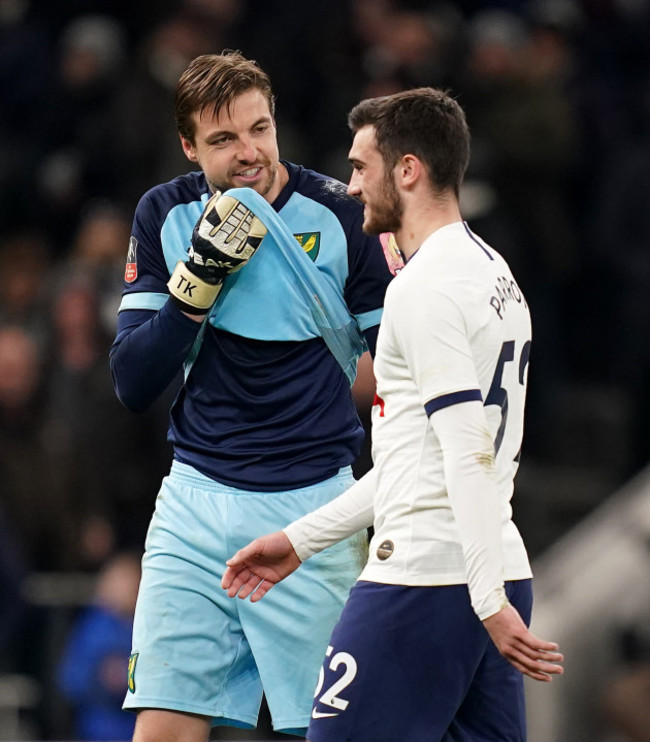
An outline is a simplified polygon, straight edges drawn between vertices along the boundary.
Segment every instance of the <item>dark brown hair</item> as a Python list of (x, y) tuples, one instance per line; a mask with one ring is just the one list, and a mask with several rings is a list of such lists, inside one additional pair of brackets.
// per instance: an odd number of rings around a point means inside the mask
[(181, 135), (194, 144), (195, 126), (193, 114), (202, 112), (206, 109), (211, 109), (216, 115), (224, 106), (229, 107), (239, 95), (255, 88), (259, 89), (267, 99), (271, 115), (274, 116), (275, 102), (269, 77), (254, 60), (248, 60), (239, 51), (227, 51), (218, 55), (203, 55), (194, 59), (183, 72), (177, 84), (174, 103), (174, 109), (177, 128)]
[(384, 160), (387, 170), (392, 169), (401, 157), (407, 154), (413, 154), (425, 164), (432, 184), (437, 191), (452, 189), (457, 196), (469, 161), (470, 137), (464, 112), (458, 103), (442, 90), (427, 87), (408, 90), (391, 95), (363, 100), (352, 109), (348, 118), (349, 126), (355, 133), (364, 126), (371, 125), (375, 129), (378, 148)]

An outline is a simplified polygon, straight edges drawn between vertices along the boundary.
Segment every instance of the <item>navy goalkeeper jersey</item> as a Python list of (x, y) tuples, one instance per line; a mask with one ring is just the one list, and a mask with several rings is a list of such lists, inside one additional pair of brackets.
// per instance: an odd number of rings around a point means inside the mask
[[(293, 278), (274, 252), (262, 246), (243, 269), (227, 278), (210, 317), (197, 353), (197, 337), (201, 324), (187, 317), (168, 300), (167, 282), (178, 260), (186, 260), (192, 231), (210, 195), (203, 172), (184, 175), (148, 191), (136, 206), (116, 338), (111, 351), (111, 368), (117, 395), (127, 407), (136, 411), (145, 409), (175, 379), (186, 360), (196, 357), (171, 409), (169, 435), (176, 458), (216, 480), (242, 489), (275, 491), (299, 487), (324, 480), (355, 460), (364, 437), (346, 376), (313, 324), (310, 308), (293, 284)], [(379, 323), (385, 290), (392, 276), (379, 239), (362, 234), (363, 206), (349, 196), (343, 183), (282, 160), (290, 180), (272, 205), (318, 268), (340, 292), (363, 332), (371, 336)]]

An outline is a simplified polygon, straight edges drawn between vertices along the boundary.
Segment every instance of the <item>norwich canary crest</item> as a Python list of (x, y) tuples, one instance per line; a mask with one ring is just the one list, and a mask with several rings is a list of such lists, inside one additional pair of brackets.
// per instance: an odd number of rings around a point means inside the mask
[(306, 233), (294, 234), (294, 236), (303, 249), (311, 259), (314, 262), (320, 250), (320, 232), (316, 232), (314, 233)]
[(128, 682), (127, 680), (128, 689), (131, 693), (135, 693), (135, 673), (136, 665), (139, 653), (134, 653), (130, 655), (128, 662)]

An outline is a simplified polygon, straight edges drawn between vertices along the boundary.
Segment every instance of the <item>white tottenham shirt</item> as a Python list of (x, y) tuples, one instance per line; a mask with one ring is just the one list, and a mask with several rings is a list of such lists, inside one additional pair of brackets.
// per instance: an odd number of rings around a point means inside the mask
[(368, 525), (375, 525), (369, 560), (359, 579), (389, 584), (435, 586), (467, 583), (475, 612), (483, 620), (507, 605), (503, 582), (532, 576), (524, 544), (513, 521), (510, 503), (523, 433), (524, 405), (532, 329), (527, 304), (504, 259), (469, 230), (463, 221), (444, 226), (429, 236), (388, 287), (374, 365), (377, 387), (372, 419), (373, 469), (338, 499), (286, 527), (286, 532), (301, 560)]

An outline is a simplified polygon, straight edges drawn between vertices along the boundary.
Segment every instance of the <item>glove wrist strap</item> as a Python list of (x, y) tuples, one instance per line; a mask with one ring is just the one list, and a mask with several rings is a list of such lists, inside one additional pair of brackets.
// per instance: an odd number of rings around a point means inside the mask
[(188, 310), (194, 309), (199, 313), (205, 313), (214, 303), (222, 287), (222, 283), (212, 284), (208, 283), (193, 274), (181, 260), (176, 266), (167, 285), (171, 295), (182, 305), (187, 305)]

